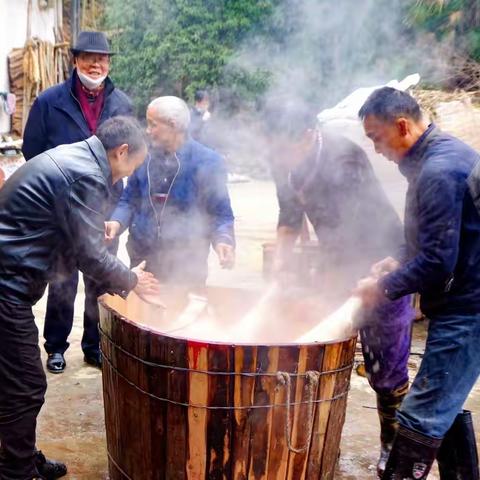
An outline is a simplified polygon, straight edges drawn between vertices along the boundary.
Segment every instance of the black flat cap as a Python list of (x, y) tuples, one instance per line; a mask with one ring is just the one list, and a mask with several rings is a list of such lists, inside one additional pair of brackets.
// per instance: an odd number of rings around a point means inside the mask
[(115, 52), (110, 51), (109, 43), (106, 35), (104, 32), (92, 31), (83, 31), (79, 33), (77, 40), (75, 44), (71, 49), (72, 53), (76, 54), (81, 52), (94, 53), (99, 53), (103, 54), (114, 55)]

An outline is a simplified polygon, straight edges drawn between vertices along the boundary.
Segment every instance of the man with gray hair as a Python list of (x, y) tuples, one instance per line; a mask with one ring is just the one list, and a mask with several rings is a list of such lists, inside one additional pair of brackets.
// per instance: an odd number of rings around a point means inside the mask
[(226, 168), (220, 155), (189, 137), (190, 112), (186, 103), (178, 97), (164, 96), (152, 100), (147, 110), (147, 132), (150, 138), (150, 156), (142, 167), (131, 177), (116, 209), (107, 225), (107, 237), (112, 240), (121, 232), (129, 228), (127, 247), (132, 266), (138, 265), (142, 260), (146, 260), (148, 270), (154, 273), (163, 282), (201, 286), (205, 283), (207, 275), (207, 259), (211, 244), (223, 268), (232, 268), (234, 263), (234, 220), (226, 183)]

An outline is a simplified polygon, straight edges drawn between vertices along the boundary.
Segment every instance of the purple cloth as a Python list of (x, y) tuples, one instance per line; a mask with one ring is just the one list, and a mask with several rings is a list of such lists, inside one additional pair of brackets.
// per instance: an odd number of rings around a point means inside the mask
[(410, 350), (412, 325), (414, 314), (410, 295), (397, 300), (384, 302), (373, 309), (366, 310), (362, 313), (364, 322), (360, 332), (363, 353), (368, 380), (371, 386), (377, 393), (384, 394), (394, 391), (405, 384), (408, 380), (408, 361)]

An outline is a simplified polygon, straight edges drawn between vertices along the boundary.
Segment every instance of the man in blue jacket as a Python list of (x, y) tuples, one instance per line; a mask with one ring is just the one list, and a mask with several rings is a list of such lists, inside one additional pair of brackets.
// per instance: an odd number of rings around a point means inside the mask
[(409, 94), (387, 87), (373, 92), (359, 112), (367, 136), (373, 141), (376, 151), (397, 164), (409, 183), (406, 202), (405, 223), (406, 246), (402, 258), (387, 258), (375, 267), (388, 273), (379, 280), (368, 278), (359, 283), (358, 290), (367, 305), (399, 298), (418, 291), (421, 295), (421, 308), (430, 321), (425, 353), (418, 373), (398, 413), (400, 426), (385, 470), (384, 479), (426, 479), (433, 461), (437, 456), (441, 478), (479, 479), (478, 457), (470, 412), (461, 410), (480, 373), (480, 267), (480, 157), (474, 150), (457, 139), (438, 130), (433, 123), (429, 125), (423, 120), (418, 103)]
[(178, 284), (204, 285), (207, 275), (207, 261), (210, 245), (214, 249), (223, 268), (232, 268), (234, 263), (234, 220), (226, 183), (227, 176), (223, 159), (215, 152), (192, 139), (188, 135), (190, 112), (185, 102), (177, 97), (167, 96), (154, 99), (147, 108), (147, 131), (151, 142), (150, 157), (140, 169), (131, 177), (116, 209), (107, 225), (107, 236), (111, 239), (129, 227), (129, 236), (127, 247), (132, 266), (139, 264), (143, 260), (147, 260), (147, 269), (155, 274), (161, 281)]
[[(105, 34), (101, 32), (81, 32), (73, 51), (75, 67), (70, 78), (64, 82), (41, 93), (32, 106), (24, 132), (23, 155), (28, 160), (49, 149), (62, 144), (70, 144), (89, 138), (105, 120), (118, 115), (130, 115), (132, 111), (130, 100), (123, 92), (115, 88), (108, 76), (111, 52)], [(63, 281), (54, 281), (50, 283), (44, 329), (45, 347), (48, 354), (47, 369), (53, 373), (62, 373), (66, 365), (64, 354), (69, 345), (67, 341), (73, 325), (74, 304), (78, 283), (78, 271), (74, 271), (72, 275)], [(84, 331), (82, 341), (82, 347), (86, 362), (95, 366), (101, 366), (101, 359), (99, 351), (97, 287), (94, 281), (85, 278)], [(122, 181), (115, 184), (111, 208), (113, 209), (122, 192)], [(113, 254), (116, 250), (116, 244), (109, 249)]]

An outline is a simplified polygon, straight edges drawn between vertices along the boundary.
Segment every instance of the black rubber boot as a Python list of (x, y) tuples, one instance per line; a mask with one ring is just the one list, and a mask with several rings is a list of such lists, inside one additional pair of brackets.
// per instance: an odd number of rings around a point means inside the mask
[(67, 472), (67, 468), (65, 464), (52, 460), (46, 458), (41, 451), (37, 450), (35, 453), (35, 464), (40, 475), (40, 478), (47, 480), (54, 480), (58, 478), (63, 477)]
[(437, 458), (440, 475), (440, 480), (479, 480), (478, 454), (471, 412), (464, 410), (462, 414), (458, 414), (453, 424), (446, 434), (438, 451)]
[(377, 411), (379, 416), (381, 431), (380, 435), (381, 445), (380, 456), (377, 465), (377, 474), (379, 478), (381, 478), (385, 469), (389, 454), (391, 450), (394, 439), (398, 429), (398, 422), (396, 418), (396, 413), (408, 391), (409, 383), (407, 382), (406, 384), (394, 391), (387, 394), (377, 394)]
[(400, 425), (390, 453), (382, 480), (421, 480), (426, 479), (436, 456), (441, 440), (429, 437), (407, 429)]

